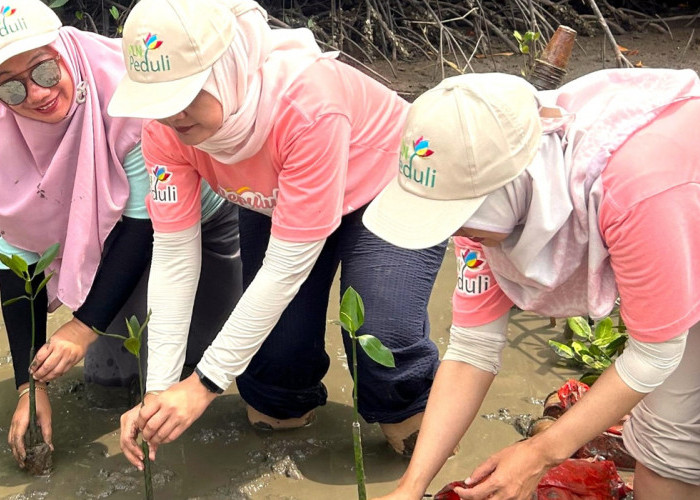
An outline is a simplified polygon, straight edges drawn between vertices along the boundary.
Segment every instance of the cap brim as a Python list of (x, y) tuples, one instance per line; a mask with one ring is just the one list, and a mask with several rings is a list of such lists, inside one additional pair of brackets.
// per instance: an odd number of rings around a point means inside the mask
[(48, 45), (55, 41), (58, 37), (59, 33), (57, 28), (56, 30), (46, 33), (18, 40), (10, 43), (5, 47), (0, 50), (0, 64), (17, 55), (34, 49)]
[(172, 116), (183, 110), (193, 101), (204, 85), (211, 72), (211, 67), (199, 73), (183, 78), (171, 81), (148, 83), (136, 82), (130, 79), (128, 75), (124, 76), (115, 91), (108, 106), (108, 114), (113, 117), (129, 117), (149, 119), (160, 119)]
[(486, 196), (476, 198), (459, 200), (441, 200), (427, 199), (405, 191), (400, 185), (397, 177), (369, 204), (363, 216), (363, 223), (371, 232), (395, 246), (410, 249), (421, 249), (431, 247), (444, 241), (454, 234), (476, 211), (485, 200)]

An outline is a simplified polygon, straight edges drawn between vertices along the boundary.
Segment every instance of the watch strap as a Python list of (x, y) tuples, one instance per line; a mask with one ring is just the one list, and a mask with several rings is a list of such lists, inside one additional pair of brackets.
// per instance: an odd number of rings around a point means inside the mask
[(216, 394), (220, 394), (225, 391), (222, 389), (215, 383), (200, 371), (199, 368), (195, 368), (195, 372), (198, 376), (200, 381), (205, 387), (208, 391)]

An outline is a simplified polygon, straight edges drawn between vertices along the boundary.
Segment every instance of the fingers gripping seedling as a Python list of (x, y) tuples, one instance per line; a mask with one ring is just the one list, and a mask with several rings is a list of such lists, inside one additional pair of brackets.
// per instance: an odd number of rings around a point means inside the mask
[[(0, 253), (0, 261), (25, 282), (25, 295), (20, 296), (9, 299), (2, 304), (6, 306), (22, 300), (30, 301), (31, 329), (30, 366), (34, 358), (35, 352), (35, 334), (36, 330), (34, 310), (34, 303), (39, 293), (44, 289), (54, 273), (52, 272), (45, 276), (39, 284), (34, 288), (34, 280), (41, 276), (58, 254), (59, 244), (57, 243), (48, 248), (41, 256), (32, 271), (26, 261), (17, 255), (8, 256)], [(25, 436), (26, 446), (26, 456), (24, 460), (24, 466), (31, 473), (35, 475), (47, 474), (52, 467), (51, 447), (44, 440), (37, 424), (36, 405), (36, 389), (34, 377), (29, 376), (29, 433)]]
[(391, 368), (395, 367), (394, 357), (390, 350), (383, 345), (380, 340), (369, 334), (357, 336), (357, 332), (364, 323), (364, 305), (360, 296), (352, 287), (348, 287), (341, 300), (339, 322), (342, 327), (350, 336), (352, 348), (352, 362), (354, 419), (352, 424), (354, 453), (359, 500), (367, 500), (365, 480), (358, 407), (357, 347), (358, 342), (365, 353), (374, 361), (386, 367)]
[[(121, 339), (125, 348), (129, 352), (136, 357), (139, 370), (139, 383), (141, 402), (143, 407), (145, 394), (144, 389), (143, 371), (141, 361), (141, 352), (143, 333), (149, 321), (151, 313), (150, 309), (145, 320), (141, 325), (135, 315), (125, 320), (129, 337), (113, 334), (105, 333), (93, 328), (94, 332), (100, 335)], [(148, 443), (144, 440), (141, 445), (143, 451), (145, 494), (145, 498), (148, 500), (153, 500), (153, 491), (151, 471), (151, 464), (149, 456), (150, 451)]]

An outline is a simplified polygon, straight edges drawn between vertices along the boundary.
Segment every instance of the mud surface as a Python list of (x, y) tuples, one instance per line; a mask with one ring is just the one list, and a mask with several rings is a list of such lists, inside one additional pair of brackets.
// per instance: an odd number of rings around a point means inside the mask
[[(155, 497), (162, 499), (356, 499), (351, 427), (352, 415), (352, 385), (338, 327), (329, 323), (326, 347), (333, 361), (325, 380), (329, 393), (329, 404), (318, 409), (315, 424), (303, 429), (273, 433), (253, 428), (247, 423), (243, 401), (233, 389), (215, 401), (205, 413), (178, 441), (162, 447), (153, 466)], [(5, 442), (16, 399), (7, 340), (3, 330), (0, 339), (0, 499), (130, 499), (143, 497), (142, 474), (125, 461), (118, 444), (119, 415), (128, 407), (128, 393), (115, 390), (96, 390), (81, 383), (82, 367), (76, 367), (48, 389), (53, 407), (54, 471), (48, 476), (34, 477), (18, 469)], [(544, 397), (577, 372), (556, 365), (556, 357), (547, 345), (549, 339), (561, 340), (563, 321), (553, 328), (547, 319), (520, 312), (512, 317), (501, 371), (482, 406), (479, 417), (462, 440), (459, 453), (447, 462), (428, 491), (435, 494), (445, 483), (463, 478), (491, 453), (520, 439), (532, 416), (542, 416)], [(700, 68), (700, 44), (690, 28), (674, 28), (673, 35), (639, 34), (618, 37), (618, 43), (633, 52), (628, 58), (649, 67)], [(409, 463), (389, 449), (377, 425), (363, 425), (363, 441), (368, 494), (373, 497), (390, 491)], [(451, 317), (450, 300), (455, 274), (453, 253), (449, 249), (430, 303), (433, 339), (443, 353), (447, 343)], [(409, 99), (440, 81), (443, 72), (434, 62), (425, 61), (399, 65), (390, 85)], [(615, 64), (612, 53), (601, 38), (581, 38), (573, 54), (567, 79)], [(473, 60), (475, 71), (502, 71), (518, 74), (523, 60), (515, 55)], [(53, 331), (69, 316), (65, 310), (53, 315), (48, 331)], [(336, 284), (329, 309), (329, 319), (336, 319), (339, 299)], [(375, 66), (381, 74), (392, 75), (387, 67)], [(455, 74), (447, 67), (445, 77)]]

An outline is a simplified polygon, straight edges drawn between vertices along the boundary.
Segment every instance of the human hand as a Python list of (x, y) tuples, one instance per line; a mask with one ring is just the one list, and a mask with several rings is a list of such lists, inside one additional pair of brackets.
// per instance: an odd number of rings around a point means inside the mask
[[(137, 441), (139, 430), (137, 423), (142, 405), (138, 404), (133, 408), (121, 415), (120, 422), (120, 447), (128, 461), (141, 470), (144, 468), (143, 461), (145, 457), (141, 446)], [(153, 404), (153, 400), (158, 397), (152, 393), (146, 393), (144, 400), (144, 405)], [(150, 460), (155, 460), (157, 445), (153, 444), (149, 444), (149, 456)]]
[[(26, 457), (25, 438), (29, 425), (29, 394), (27, 393), (19, 398), (15, 412), (12, 419), (8, 435), (8, 443), (10, 446), (14, 457), (20, 467), (24, 467), (24, 461)], [(52, 438), (52, 412), (50, 402), (47, 394), (45, 385), (36, 383), (36, 403), (37, 423), (41, 430), (44, 441), (53, 451)], [(20, 392), (29, 386), (28, 382), (19, 387)]]
[(73, 319), (63, 325), (47, 340), (46, 344), (39, 349), (30, 367), (30, 373), (36, 381), (45, 382), (53, 380), (64, 374), (84, 357), (88, 347), (93, 341), (97, 339), (97, 335), (86, 325), (74, 317)]
[(204, 411), (217, 395), (211, 392), (200, 382), (198, 374), (194, 373), (186, 379), (174, 385), (151, 400), (147, 401), (145, 405), (140, 409), (137, 425), (146, 441), (151, 445), (158, 445), (171, 442), (180, 436)]
[(535, 437), (508, 447), (493, 455), (476, 469), (466, 481), (468, 488), (454, 488), (460, 499), (475, 500), (529, 500), (536, 488), (539, 481), (548, 469), (558, 463), (545, 452), (546, 448), (540, 447)]

